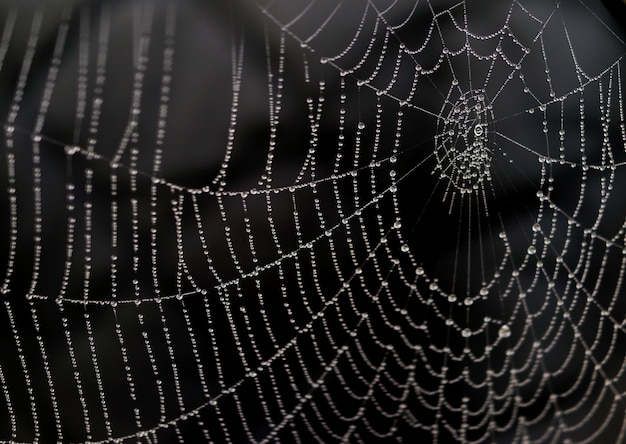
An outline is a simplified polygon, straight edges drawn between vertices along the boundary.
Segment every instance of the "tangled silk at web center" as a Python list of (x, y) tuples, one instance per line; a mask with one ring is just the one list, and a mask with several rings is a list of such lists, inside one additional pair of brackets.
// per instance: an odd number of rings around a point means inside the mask
[(462, 193), (468, 193), (478, 189), (486, 181), (491, 180), (490, 168), (492, 155), (490, 136), (492, 135), (493, 115), (491, 106), (488, 102), (484, 90), (472, 90), (463, 94), (454, 102), (446, 101), (439, 118), (435, 140), (436, 171), (442, 179), (447, 179), (457, 189)]

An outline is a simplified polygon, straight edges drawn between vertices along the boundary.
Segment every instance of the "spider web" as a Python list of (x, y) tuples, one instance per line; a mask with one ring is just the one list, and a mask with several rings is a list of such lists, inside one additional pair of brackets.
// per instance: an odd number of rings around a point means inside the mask
[(273, 0), (230, 5), (162, 2), (37, 5), (1, 9), (0, 98), (3, 120), (1, 263), (0, 439), (4, 442), (375, 442), (622, 442), (626, 431), (623, 395), (626, 391), (624, 272), (626, 266), (624, 186), (626, 131), (622, 98), (624, 43), (610, 16), (596, 1), (311, 1)]

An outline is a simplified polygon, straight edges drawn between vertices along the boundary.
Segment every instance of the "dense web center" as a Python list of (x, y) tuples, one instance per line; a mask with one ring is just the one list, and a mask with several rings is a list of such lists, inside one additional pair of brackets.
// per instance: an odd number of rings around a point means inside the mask
[(436, 170), (442, 179), (446, 179), (462, 193), (471, 192), (478, 189), (486, 181), (491, 180), (490, 171), (492, 152), (490, 134), (493, 134), (493, 110), (486, 100), (484, 90), (474, 90), (462, 94), (454, 103), (446, 104), (441, 114), (441, 121), (435, 139)]

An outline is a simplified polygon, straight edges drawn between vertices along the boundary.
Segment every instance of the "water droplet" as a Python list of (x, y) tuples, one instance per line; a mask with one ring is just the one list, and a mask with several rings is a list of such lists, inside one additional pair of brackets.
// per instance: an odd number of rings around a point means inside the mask
[(66, 145), (64, 149), (66, 154), (71, 156), (79, 152), (80, 151), (80, 147), (71, 145)]
[(468, 338), (466, 337), (470, 337), (472, 334), (471, 330), (468, 328), (466, 328), (462, 330), (462, 336)]
[(480, 295), (485, 296), (489, 293), (489, 292), (488, 288), (484, 287), (480, 289)]
[(466, 297), (464, 300), (464, 304), (467, 306), (471, 306), (473, 304), (473, 300), (469, 297)]
[(535, 246), (532, 245), (528, 247), (527, 251), (529, 255), (534, 255), (536, 252), (537, 251)]
[(541, 230), (541, 226), (538, 224), (533, 224), (532, 227), (532, 231), (535, 232), (539, 232)]
[(401, 247), (401, 251), (405, 253), (409, 252), (410, 249), (408, 245), (407, 244), (403, 244)]
[(416, 275), (420, 276), (424, 275), (424, 269), (422, 267), (418, 267), (415, 272), (416, 274)]
[(452, 294), (448, 295), (448, 301), (452, 303), (456, 302), (457, 298), (456, 295)]
[(502, 325), (499, 330), (498, 333), (499, 337), (502, 338), (507, 338), (511, 336), (511, 331), (508, 325)]

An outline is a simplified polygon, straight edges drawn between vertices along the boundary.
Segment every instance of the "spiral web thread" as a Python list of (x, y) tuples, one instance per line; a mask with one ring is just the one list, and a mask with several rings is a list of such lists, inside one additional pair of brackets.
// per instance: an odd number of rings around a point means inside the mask
[[(59, 441), (80, 442), (365, 442), (385, 438), (405, 442), (622, 442), (625, 432), (626, 361), (622, 344), (626, 331), (623, 280), (626, 259), (623, 193), (626, 137), (623, 103), (623, 42), (594, 2), (379, 1), (276, 1), (237, 5), (244, 12), (231, 14), (229, 83), (230, 97), (218, 165), (192, 186), (164, 172), (180, 148), (168, 129), (177, 118), (172, 104), (191, 68), (176, 63), (187, 42), (180, 40), (190, 5), (142, 2), (131, 5), (131, 32), (118, 36), (113, 4), (6, 11), (0, 45), (0, 72), (12, 72), (4, 106), (3, 206), (2, 349), (0, 356), (0, 438), (5, 442)], [(261, 101), (263, 134), (250, 142), (242, 116)], [(261, 60), (265, 74), (261, 93), (249, 73)], [(604, 39), (602, 51), (588, 46), (586, 31)], [(124, 63), (130, 73), (121, 84), (114, 68)], [(111, 104), (120, 96), (126, 101), (122, 112)], [(68, 106), (72, 122), (58, 122)]]

